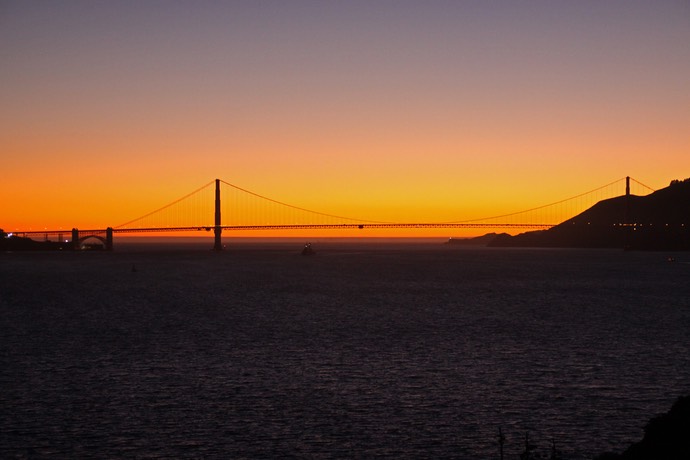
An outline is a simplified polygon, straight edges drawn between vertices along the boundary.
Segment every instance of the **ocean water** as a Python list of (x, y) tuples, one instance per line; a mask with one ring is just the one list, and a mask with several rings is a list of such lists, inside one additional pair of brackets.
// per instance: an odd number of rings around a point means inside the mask
[(473, 249), (437, 244), (314, 243), (317, 255), (304, 258), (295, 244), (232, 244), (221, 254), (202, 246), (145, 248), (119, 245), (114, 253), (0, 253), (0, 458), (426, 458), (499, 459), (498, 429), (505, 435), (505, 459), (518, 458), (527, 433), (538, 454), (549, 455), (552, 441), (565, 459), (586, 459), (605, 451), (620, 451), (641, 437), (648, 418), (668, 410), (677, 397), (690, 393), (690, 254), (605, 250)]

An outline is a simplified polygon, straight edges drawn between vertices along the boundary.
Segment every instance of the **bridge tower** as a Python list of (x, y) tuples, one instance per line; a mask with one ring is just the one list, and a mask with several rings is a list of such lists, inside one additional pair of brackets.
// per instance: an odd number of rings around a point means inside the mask
[(220, 180), (216, 178), (215, 183), (215, 207), (214, 238), (215, 236), (214, 245), (214, 251), (222, 251), (221, 235), (222, 231), (221, 220), (221, 214), (220, 191)]
[(626, 197), (625, 201), (626, 201), (625, 207), (626, 205), (625, 214), (625, 222), (626, 224), (630, 224), (630, 191), (630, 177), (626, 175)]
[(631, 245), (632, 232), (633, 228), (631, 226), (630, 204), (631, 200), (630, 195), (630, 177), (626, 175), (626, 183), (625, 206), (625, 216), (624, 239), (624, 249), (629, 249)]

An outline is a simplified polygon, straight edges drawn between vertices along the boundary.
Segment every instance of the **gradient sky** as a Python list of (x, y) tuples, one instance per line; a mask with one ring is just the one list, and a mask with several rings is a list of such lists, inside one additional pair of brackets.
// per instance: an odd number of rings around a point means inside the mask
[(0, 225), (4, 230), (114, 226), (151, 211), (216, 178), (300, 207), (359, 218), (406, 221), (449, 221), (517, 211), (566, 198), (629, 175), (657, 189), (672, 180), (690, 177), (690, 1), (673, 1), (253, 1), (2, 1), (0, 5)]

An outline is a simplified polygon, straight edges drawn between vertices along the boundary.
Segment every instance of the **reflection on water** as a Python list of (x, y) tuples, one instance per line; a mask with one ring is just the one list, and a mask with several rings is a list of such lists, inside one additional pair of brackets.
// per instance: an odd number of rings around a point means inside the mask
[(639, 438), (649, 417), (667, 410), (680, 394), (690, 394), (690, 265), (682, 263), (690, 255), (674, 254), (677, 263), (667, 263), (667, 254), (612, 251), (464, 249), (440, 245), (397, 245), (315, 244), (316, 256), (301, 257), (302, 245), (239, 245), (219, 254), (204, 247), (146, 252), (120, 249), (113, 253), (0, 254), (0, 424), (2, 457), (157, 457), (246, 458), (287, 456), (319, 458), (354, 457), (498, 458), (498, 428), (506, 435), (506, 458), (518, 458), (526, 432), (545, 455), (553, 439), (566, 458), (588, 458), (605, 450), (620, 450)]

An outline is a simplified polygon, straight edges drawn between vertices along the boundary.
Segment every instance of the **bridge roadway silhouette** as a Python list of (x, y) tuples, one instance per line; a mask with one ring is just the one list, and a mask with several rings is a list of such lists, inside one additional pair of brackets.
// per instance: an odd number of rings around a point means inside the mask
[[(104, 245), (106, 250), (113, 250), (113, 235), (117, 233), (123, 234), (146, 233), (182, 232), (191, 231), (214, 231), (214, 235), (219, 229), (222, 235), (222, 230), (235, 231), (268, 230), (349, 229), (430, 229), (453, 228), (509, 228), (532, 229), (548, 229), (556, 224), (535, 224), (529, 223), (525, 224), (473, 223), (391, 223), (389, 224), (296, 224), (274, 225), (226, 225), (207, 227), (190, 226), (184, 227), (121, 228), (91, 229), (84, 230), (72, 229), (70, 241), (77, 250), (85, 240), (94, 238), (100, 240)], [(32, 230), (12, 232), (18, 236), (44, 236), (46, 241), (51, 236), (57, 236), (60, 241), (65, 234), (70, 234), (69, 230)], [(222, 250), (222, 245), (214, 244), (214, 250)]]
[[(448, 222), (395, 223), (377, 222), (343, 223), (326, 224), (322, 223), (288, 224), (275, 224), (223, 225), (221, 219), (220, 179), (215, 179), (214, 225), (176, 226), (160, 227), (118, 228), (108, 227), (104, 229), (92, 229), (82, 230), (75, 228), (71, 230), (32, 230), (11, 232), (15, 235), (27, 237), (34, 236), (43, 236), (47, 241), (49, 236), (57, 236), (59, 240), (71, 243), (74, 249), (79, 249), (86, 240), (94, 238), (102, 242), (106, 250), (113, 250), (113, 234), (157, 233), (195, 231), (214, 231), (214, 250), (218, 251), (222, 250), (221, 236), (223, 231), (277, 230), (336, 229), (431, 229), (454, 228), (504, 228), (527, 229), (546, 229), (559, 225), (551, 223), (514, 223), (493, 221), (489, 222), (466, 221)], [(607, 187), (620, 181), (616, 181), (589, 192), (556, 203), (498, 217), (506, 217), (565, 202)], [(242, 189), (231, 184), (225, 183), (239, 190), (276, 203), (304, 211), (313, 212), (275, 201)], [(630, 197), (630, 177), (626, 177), (626, 196)], [(70, 234), (71, 240), (63, 240), (64, 234)], [(654, 190), (639, 182), (634, 181), (650, 190)]]

